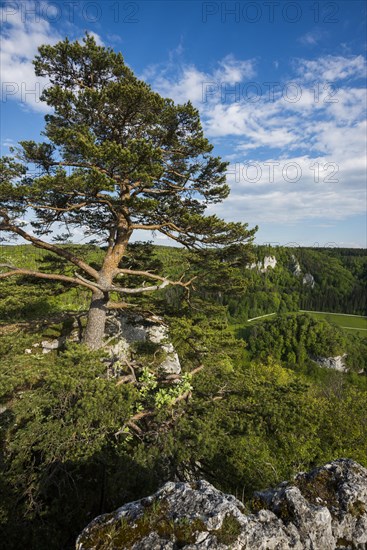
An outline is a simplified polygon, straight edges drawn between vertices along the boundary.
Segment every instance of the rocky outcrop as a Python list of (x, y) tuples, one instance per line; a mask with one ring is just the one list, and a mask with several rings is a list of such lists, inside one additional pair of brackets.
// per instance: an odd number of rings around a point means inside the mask
[(225, 549), (260, 550), (312, 550), (355, 549), (365, 550), (367, 546), (367, 470), (352, 460), (340, 459), (307, 473), (300, 473), (290, 482), (284, 482), (275, 489), (255, 494), (248, 511), (234, 496), (224, 494), (205, 481), (189, 483), (167, 483), (153, 496), (127, 504), (112, 513), (98, 517), (88, 525), (78, 538), (76, 546), (77, 550), (114, 550), (121, 549), (146, 550), (204, 549), (219, 550)]
[(163, 358), (157, 369), (167, 374), (181, 374), (181, 367), (179, 358), (172, 343), (169, 340), (169, 335), (168, 328), (160, 318), (155, 316), (145, 318), (140, 315), (136, 315), (130, 314), (129, 316), (125, 315), (119, 315), (110, 320), (110, 334), (116, 337), (117, 342), (109, 347), (109, 351), (112, 358), (119, 361), (130, 360), (135, 345), (141, 343), (156, 345), (158, 350), (162, 353)]
[(315, 281), (313, 275), (310, 273), (306, 273), (303, 278), (302, 283), (303, 281), (303, 285), (308, 286), (312, 288), (314, 288), (315, 284)]
[[(139, 344), (146, 344), (156, 356), (161, 357), (161, 361), (156, 367), (157, 371), (167, 374), (178, 375), (182, 372), (178, 355), (169, 337), (168, 327), (160, 317), (153, 315), (146, 317), (134, 313), (124, 314), (119, 313), (110, 315), (107, 320), (105, 349), (110, 356), (105, 362), (112, 367), (120, 362), (129, 363), (134, 360), (133, 356), (138, 354)], [(34, 343), (32, 347), (24, 350), (25, 354), (39, 353), (40, 348), (44, 354), (62, 349), (66, 342), (81, 342), (81, 332), (79, 324), (75, 321), (67, 333), (62, 334), (57, 338)], [(117, 367), (115, 374), (119, 374)]]
[(342, 372), (348, 372), (348, 368), (346, 366), (344, 361), (348, 354), (344, 354), (340, 356), (330, 357), (320, 357), (316, 356), (312, 358), (319, 366), (335, 370)]
[(260, 272), (264, 273), (266, 272), (268, 268), (270, 268), (274, 269), (277, 264), (277, 260), (276, 260), (275, 256), (265, 256), (263, 261), (259, 261), (255, 263), (250, 264), (250, 269), (258, 269)]
[(301, 269), (300, 265), (296, 257), (292, 253), (291, 258), (291, 270), (293, 274), (293, 275), (297, 276), (297, 277), (301, 275), (302, 272)]

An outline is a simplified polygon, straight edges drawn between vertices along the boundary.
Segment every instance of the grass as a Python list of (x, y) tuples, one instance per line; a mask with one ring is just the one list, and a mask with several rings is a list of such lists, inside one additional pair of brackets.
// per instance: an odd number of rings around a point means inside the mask
[(323, 313), (319, 312), (306, 312), (311, 316), (318, 319), (324, 319), (329, 322), (337, 325), (341, 328), (348, 333), (358, 334), (359, 335), (367, 338), (367, 317), (361, 316), (353, 316), (346, 314)]
[[(367, 317), (361, 316), (338, 313), (338, 314), (323, 312), (300, 311), (298, 312), (292, 312), (300, 314), (306, 313), (311, 316), (318, 319), (323, 319), (342, 328), (346, 333), (358, 335), (364, 338), (367, 338)], [(257, 318), (251, 321), (247, 321), (246, 323), (236, 324), (231, 325), (231, 329), (236, 336), (245, 337), (249, 328), (254, 326), (256, 324), (261, 323), (267, 320), (273, 320), (277, 317), (273, 315), (271, 316), (265, 316)]]

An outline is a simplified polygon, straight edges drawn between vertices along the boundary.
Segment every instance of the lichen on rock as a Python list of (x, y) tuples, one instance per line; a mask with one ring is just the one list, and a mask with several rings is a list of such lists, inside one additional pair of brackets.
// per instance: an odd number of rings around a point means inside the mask
[(87, 526), (77, 539), (76, 550), (115, 550), (119, 549), (146, 550), (204, 549), (219, 550), (226, 549), (241, 550), (305, 550), (367, 549), (367, 470), (350, 459), (340, 459), (307, 473), (299, 473), (292, 482), (283, 482), (277, 488), (254, 494), (252, 513), (246, 514), (243, 504), (233, 496), (224, 494), (205, 481), (186, 483), (168, 482), (155, 494), (142, 500), (126, 504), (114, 512), (98, 517)]
[(161, 318), (154, 316), (146, 318), (138, 314), (116, 315), (111, 319), (109, 323), (110, 336), (116, 336), (116, 342), (109, 346), (109, 353), (114, 360), (119, 361), (129, 360), (133, 351), (144, 345), (154, 347), (155, 345), (155, 350), (160, 352), (161, 361), (157, 366), (157, 370), (160, 370), (166, 374), (181, 374), (181, 368), (180, 360), (172, 343), (169, 339), (169, 333), (168, 328)]

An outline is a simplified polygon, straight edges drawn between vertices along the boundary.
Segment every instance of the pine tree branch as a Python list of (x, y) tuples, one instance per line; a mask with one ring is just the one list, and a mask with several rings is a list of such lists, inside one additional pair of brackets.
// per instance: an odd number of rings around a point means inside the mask
[(104, 175), (108, 176), (110, 178), (115, 180), (116, 181), (121, 181), (122, 178), (119, 176), (111, 176), (111, 175), (108, 171), (108, 170), (102, 168), (94, 164), (85, 163), (71, 162), (62, 161), (58, 162), (57, 161), (53, 162), (47, 162), (48, 166), (55, 166), (77, 168), (83, 168), (92, 169), (97, 171)]
[(68, 212), (79, 209), (83, 208), (83, 207), (88, 205), (88, 203), (86, 202), (80, 203), (66, 208), (49, 206), (41, 205), (39, 205), (32, 203), (27, 202), (27, 206), (34, 209), (42, 209), (65, 213)]
[(177, 225), (172, 222), (163, 222), (165, 223), (157, 224), (146, 225), (144, 224), (132, 224), (130, 229), (134, 230), (138, 229), (143, 230), (158, 231), (166, 227), (178, 232), (183, 232), (183, 229), (180, 229)]
[(160, 290), (168, 286), (180, 286), (184, 288), (188, 288), (196, 278), (195, 277), (186, 282), (181, 281), (183, 280), (176, 281), (172, 281), (166, 278), (152, 274), (148, 272), (129, 270), (120, 270), (127, 273), (144, 276), (162, 281), (160, 285), (145, 286), (134, 288), (126, 288), (120, 287), (113, 285), (108, 287), (104, 287), (103, 290), (108, 291), (113, 291), (126, 294), (139, 294), (153, 291)]
[(0, 224), (0, 230), (9, 231), (19, 235), (27, 241), (32, 243), (35, 247), (47, 250), (67, 260), (77, 266), (93, 278), (97, 280), (99, 276), (98, 272), (78, 257), (68, 251), (50, 243), (48, 243), (28, 233), (19, 227), (12, 224), (9, 216), (6, 211), (2, 209), (0, 213), (4, 220), (4, 222)]
[(7, 264), (0, 264), (0, 268), (6, 267), (11, 270), (0, 274), (0, 279), (2, 279), (13, 276), (31, 276), (44, 279), (51, 280), (56, 280), (83, 286), (88, 288), (93, 291), (95, 291), (97, 287), (90, 283), (85, 280), (82, 281), (76, 277), (72, 277), (64, 275), (53, 274), (49, 274), (27, 269), (20, 268)]
[(126, 309), (131, 308), (138, 307), (138, 304), (133, 304), (125, 302), (117, 302), (109, 301), (106, 306), (109, 309)]

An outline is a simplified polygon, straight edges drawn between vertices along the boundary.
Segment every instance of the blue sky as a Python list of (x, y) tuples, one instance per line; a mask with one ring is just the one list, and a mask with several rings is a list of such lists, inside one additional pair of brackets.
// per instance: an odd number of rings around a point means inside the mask
[(228, 174), (232, 194), (225, 202), (209, 209), (228, 220), (247, 221), (251, 226), (258, 225), (257, 243), (366, 247), (366, 4), (358, 0), (340, 1), (249, 1), (241, 2), (161, 1), (52, 1), (1, 2), (3, 28), (2, 33), (2, 103), (1, 140), (2, 154), (7, 154), (10, 146), (22, 139), (39, 139), (46, 107), (38, 100), (38, 92), (48, 83), (34, 77), (31, 61), (41, 43), (53, 43), (67, 36), (71, 39), (81, 38), (85, 31), (93, 32), (99, 42), (122, 51), (127, 64), (156, 90), (180, 102), (191, 100), (199, 109), (207, 136), (215, 146), (214, 152), (230, 162)]

